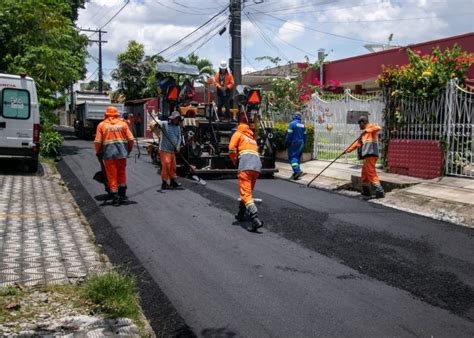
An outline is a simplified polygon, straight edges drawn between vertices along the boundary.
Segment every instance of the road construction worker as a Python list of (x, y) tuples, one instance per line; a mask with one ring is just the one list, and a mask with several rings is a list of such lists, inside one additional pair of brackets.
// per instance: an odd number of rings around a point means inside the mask
[(133, 121), (135, 129), (135, 135), (137, 138), (143, 136), (142, 131), (142, 123), (143, 121), (142, 116), (140, 113), (136, 113)]
[(174, 188), (178, 188), (182, 185), (176, 181), (177, 177), (176, 170), (176, 153), (180, 151), (182, 139), (182, 134), (180, 124), (182, 117), (178, 111), (174, 111), (168, 118), (168, 121), (161, 121), (157, 120), (154, 124), (151, 124), (152, 129), (157, 128), (161, 128), (161, 135), (159, 148), (160, 152), (161, 172), (162, 184), (161, 189), (165, 190)]
[(369, 124), (368, 117), (364, 116), (361, 116), (358, 121), (359, 126), (362, 131), (360, 138), (346, 150), (346, 153), (350, 153), (357, 148), (359, 160), (364, 160), (361, 176), (362, 194), (365, 197), (371, 197), (371, 187), (375, 188), (376, 198), (381, 198), (385, 197), (384, 189), (380, 183), (376, 170), (376, 163), (379, 157), (378, 134), (381, 129), (378, 125), (373, 124)]
[(288, 148), (288, 159), (293, 171), (291, 178), (295, 180), (302, 176), (303, 172), (301, 171), (300, 164), (301, 157), (305, 146), (306, 138), (306, 130), (304, 122), (300, 119), (302, 118), (301, 113), (297, 112), (293, 115), (293, 120), (289, 124), (286, 136), (285, 142)]
[(126, 161), (127, 157), (133, 148), (134, 142), (134, 137), (125, 121), (120, 118), (120, 114), (115, 107), (110, 106), (106, 108), (105, 119), (98, 125), (95, 140), (95, 148), (97, 157), (104, 162), (109, 191), (112, 196), (112, 204), (116, 206), (126, 200)]
[(246, 212), (250, 218), (251, 225), (247, 229), (252, 232), (263, 226), (263, 222), (258, 219), (258, 210), (252, 196), (256, 181), (259, 176), (262, 166), (258, 151), (258, 146), (253, 132), (247, 123), (240, 123), (236, 131), (231, 138), (229, 145), (229, 155), (235, 166), (238, 162), (238, 174), (240, 194), (239, 213), (234, 217), (239, 221), (245, 221)]
[(127, 124), (129, 128), (131, 127), (132, 123), (131, 119), (130, 118), (128, 113), (124, 113), (123, 115), (123, 119)]
[(232, 90), (234, 86), (234, 78), (230, 71), (228, 70), (226, 61), (221, 61), (219, 71), (215, 73), (214, 80), (214, 85), (217, 89), (217, 100), (218, 98), (217, 107), (218, 107), (217, 111), (219, 118), (222, 118), (222, 107), (225, 106), (225, 117), (230, 119), (231, 115), (230, 110), (231, 107), (230, 102), (232, 95)]

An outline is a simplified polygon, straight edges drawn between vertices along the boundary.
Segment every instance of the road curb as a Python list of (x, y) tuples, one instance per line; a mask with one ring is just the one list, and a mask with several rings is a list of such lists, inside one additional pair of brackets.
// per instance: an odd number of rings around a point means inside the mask
[(116, 231), (76, 176), (65, 161), (61, 161), (56, 164), (58, 171), (65, 182), (76, 202), (89, 223), (96, 239), (97, 244), (101, 245), (103, 251), (114, 265), (122, 267), (136, 277), (136, 284), (140, 295), (142, 308), (152, 328), (158, 336), (175, 337), (196, 337), (191, 328), (189, 327), (168, 298), (129, 247)]

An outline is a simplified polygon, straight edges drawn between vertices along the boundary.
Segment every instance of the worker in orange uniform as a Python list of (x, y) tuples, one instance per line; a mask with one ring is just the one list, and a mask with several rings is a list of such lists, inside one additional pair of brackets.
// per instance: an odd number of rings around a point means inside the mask
[(166, 190), (180, 188), (182, 185), (176, 181), (177, 177), (176, 168), (176, 153), (180, 152), (182, 141), (182, 135), (180, 123), (183, 119), (178, 111), (174, 111), (168, 118), (169, 121), (160, 121), (158, 120), (151, 124), (151, 129), (160, 128), (162, 133), (159, 148), (160, 152), (161, 172), (162, 183), (161, 190)]
[(218, 106), (217, 111), (219, 118), (222, 118), (222, 107), (225, 106), (225, 118), (230, 119), (230, 100), (232, 96), (232, 90), (234, 86), (234, 78), (231, 72), (228, 70), (226, 61), (221, 61), (219, 71), (215, 73), (214, 80), (214, 85), (217, 89), (217, 97), (218, 101), (217, 106)]
[(359, 160), (364, 160), (361, 176), (362, 191), (362, 195), (366, 197), (371, 197), (371, 186), (375, 188), (376, 198), (384, 198), (385, 194), (384, 190), (379, 180), (376, 170), (376, 163), (379, 157), (378, 134), (381, 129), (378, 125), (373, 124), (369, 124), (368, 117), (364, 116), (361, 116), (358, 121), (359, 126), (362, 131), (361, 137), (345, 151), (349, 153), (356, 149), (358, 150), (358, 156)]
[(263, 223), (258, 217), (258, 210), (252, 196), (256, 181), (259, 176), (262, 166), (258, 151), (258, 146), (253, 132), (247, 123), (241, 123), (232, 137), (229, 144), (229, 155), (235, 166), (238, 162), (238, 174), (240, 193), (239, 213), (234, 217), (239, 221), (245, 221), (246, 212), (250, 218), (251, 224), (247, 229), (252, 232), (256, 232), (258, 228), (262, 227)]
[(126, 122), (120, 118), (120, 114), (115, 107), (110, 106), (106, 108), (105, 119), (98, 125), (95, 140), (95, 144), (96, 154), (100, 161), (104, 160), (105, 169), (108, 183), (109, 191), (112, 196), (112, 204), (117, 206), (126, 200), (126, 159), (133, 148), (134, 142), (134, 138)]

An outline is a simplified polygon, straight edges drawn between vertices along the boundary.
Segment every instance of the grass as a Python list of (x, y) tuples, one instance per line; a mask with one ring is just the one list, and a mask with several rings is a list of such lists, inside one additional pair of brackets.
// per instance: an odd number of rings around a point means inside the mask
[[(138, 295), (135, 286), (135, 279), (126, 274), (114, 270), (101, 274), (93, 275), (80, 285), (72, 284), (49, 284), (30, 288), (20, 289), (15, 286), (0, 288), (0, 324), (15, 322), (18, 331), (20, 323), (30, 322), (39, 318), (41, 314), (57, 312), (62, 307), (74, 308), (77, 312), (85, 315), (94, 314), (107, 318), (114, 318), (123, 317), (131, 319), (137, 326), (140, 332), (140, 336), (149, 336), (146, 327), (146, 320), (142, 314)], [(34, 291), (47, 294), (48, 302), (43, 302), (32, 301)], [(8, 304), (22, 304), (16, 308), (12, 309), (4, 308)]]
[(88, 299), (98, 306), (102, 313), (109, 317), (126, 317), (137, 321), (141, 314), (138, 295), (135, 289), (135, 282), (132, 277), (116, 271), (111, 271), (104, 274), (95, 275), (89, 278), (82, 286), (82, 294)]

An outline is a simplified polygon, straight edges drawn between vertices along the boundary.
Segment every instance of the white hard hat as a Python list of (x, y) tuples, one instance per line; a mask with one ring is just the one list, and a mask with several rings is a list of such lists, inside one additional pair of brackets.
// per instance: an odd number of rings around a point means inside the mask
[(223, 61), (221, 61), (220, 65), (220, 69), (227, 69), (227, 63), (224, 59)]

